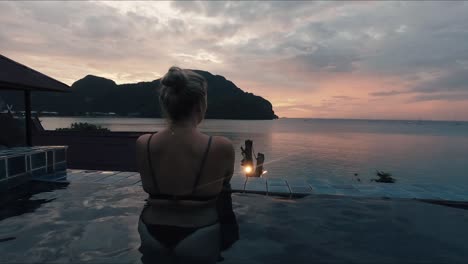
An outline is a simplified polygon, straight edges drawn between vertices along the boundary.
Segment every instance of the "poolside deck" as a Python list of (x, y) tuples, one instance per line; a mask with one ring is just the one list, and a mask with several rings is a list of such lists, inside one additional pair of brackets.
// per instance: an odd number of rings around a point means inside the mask
[[(234, 175), (231, 181), (231, 185), (233, 192), (244, 193), (251, 193), (292, 198), (310, 195), (342, 196), (372, 198), (411, 199), (426, 200), (442, 202), (468, 203), (468, 192), (462, 188), (457, 186), (449, 187), (443, 187), (432, 184), (396, 184), (374, 183), (340, 184), (336, 184), (330, 183), (324, 179), (314, 179), (309, 181), (277, 178), (255, 178), (251, 177), (247, 178), (240, 175)], [(71, 184), (78, 183), (87, 183), (113, 185), (120, 187), (127, 186), (141, 186), (141, 181), (139, 173), (135, 172), (109, 171), (85, 170), (74, 170), (72, 169), (67, 171), (67, 179)]]

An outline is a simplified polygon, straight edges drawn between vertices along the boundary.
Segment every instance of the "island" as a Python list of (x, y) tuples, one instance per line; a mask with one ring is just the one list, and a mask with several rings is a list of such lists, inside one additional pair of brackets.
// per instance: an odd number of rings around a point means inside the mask
[[(140, 117), (162, 117), (158, 97), (160, 86), (160, 79), (148, 82), (144, 82), (124, 84), (117, 84), (112, 80), (92, 75), (88, 75), (73, 83), (71, 93), (34, 93), (32, 99), (34, 108), (40, 115), (52, 113), (56, 116), (98, 116), (102, 115), (113, 116)], [(277, 119), (271, 103), (262, 97), (242, 90), (231, 81), (220, 75), (214, 75), (207, 71), (193, 70), (205, 78), (208, 84), (208, 109), (205, 118), (212, 119), (266, 120)], [(2, 93), (0, 95), (7, 104), (14, 105), (17, 110), (22, 104), (22, 98), (13, 93)]]

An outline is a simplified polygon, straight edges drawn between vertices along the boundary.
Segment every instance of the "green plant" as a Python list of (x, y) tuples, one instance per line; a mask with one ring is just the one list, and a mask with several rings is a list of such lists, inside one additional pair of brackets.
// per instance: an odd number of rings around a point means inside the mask
[(76, 123), (72, 123), (70, 128), (58, 128), (55, 130), (60, 131), (100, 131), (107, 132), (111, 131), (107, 128), (104, 128), (98, 125), (92, 124), (85, 122), (74, 122)]
[(372, 179), (371, 181), (387, 183), (394, 183), (396, 180), (393, 178), (391, 173), (377, 170), (376, 173), (376, 175), (380, 178), (376, 179)]

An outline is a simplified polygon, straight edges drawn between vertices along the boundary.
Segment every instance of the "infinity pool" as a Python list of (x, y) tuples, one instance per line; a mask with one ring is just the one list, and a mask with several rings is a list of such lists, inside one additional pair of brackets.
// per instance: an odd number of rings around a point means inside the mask
[[(468, 235), (468, 210), (447, 207), (409, 200), (372, 199), (339, 197), (330, 198), (311, 195), (306, 198), (292, 200), (248, 194), (233, 194), (233, 200), (241, 231), (241, 239), (228, 251), (223, 254), (226, 263), (395, 263), (466, 263), (468, 248), (465, 239)], [(34, 182), (2, 195), (0, 213), (0, 262), (5, 263), (140, 263), (140, 240), (137, 230), (137, 221), (146, 196), (139, 186), (124, 186), (100, 185), (89, 183), (72, 183), (68, 185), (54, 185)]]

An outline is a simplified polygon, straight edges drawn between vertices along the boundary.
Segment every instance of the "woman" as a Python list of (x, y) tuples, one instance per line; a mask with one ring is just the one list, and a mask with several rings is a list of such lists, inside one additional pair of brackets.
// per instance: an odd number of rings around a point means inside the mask
[(229, 187), (229, 181), (232, 176), (235, 156), (232, 143), (224, 137), (214, 137), (203, 134), (196, 128), (204, 118), (207, 107), (207, 84), (205, 79), (193, 71), (172, 67), (161, 80), (160, 101), (162, 109), (168, 120), (167, 128), (154, 134), (143, 135), (137, 141), (137, 161), (144, 191), (148, 193), (149, 197), (140, 217), (139, 230), (142, 242), (142, 251), (145, 259), (145, 253), (156, 254), (160, 262), (164, 256), (168, 260), (178, 260), (184, 262), (214, 263), (218, 260), (220, 249), (230, 246), (221, 242), (223, 238), (220, 225), (227, 222), (234, 225), (234, 231), (238, 230), (233, 213), (230, 197), (223, 188)]

